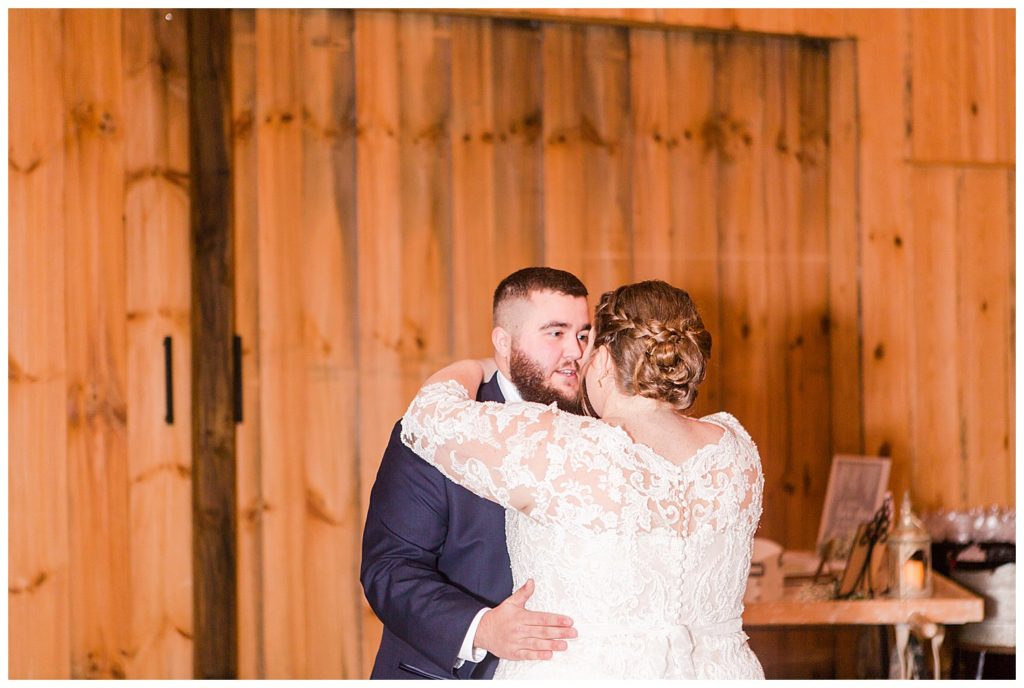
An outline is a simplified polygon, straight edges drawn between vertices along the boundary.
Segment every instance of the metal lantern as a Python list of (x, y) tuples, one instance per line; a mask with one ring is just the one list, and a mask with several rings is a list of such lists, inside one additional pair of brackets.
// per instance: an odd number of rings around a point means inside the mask
[(911, 509), (909, 490), (904, 495), (897, 522), (888, 539), (888, 549), (890, 596), (901, 598), (926, 597), (932, 594), (931, 538)]

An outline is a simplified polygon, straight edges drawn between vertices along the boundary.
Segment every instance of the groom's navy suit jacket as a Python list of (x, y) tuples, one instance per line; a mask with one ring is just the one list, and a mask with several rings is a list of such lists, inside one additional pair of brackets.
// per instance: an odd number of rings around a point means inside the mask
[[(368, 602), (385, 626), (371, 679), (460, 678), (492, 678), (498, 659), (490, 654), (479, 664), (467, 662), (453, 671), (462, 642), (475, 615), (484, 606), (495, 606), (512, 593), (512, 579), (505, 537), (503, 508), (479, 497), (452, 482), (402, 444), (400, 421), (394, 428), (372, 489), (362, 547), (361, 580)], [(477, 400), (505, 402), (495, 377), (481, 386)]]

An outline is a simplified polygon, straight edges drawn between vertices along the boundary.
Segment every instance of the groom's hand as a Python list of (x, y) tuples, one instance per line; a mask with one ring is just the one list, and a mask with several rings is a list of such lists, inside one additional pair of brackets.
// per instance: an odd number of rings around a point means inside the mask
[(530, 611), (525, 609), (525, 604), (534, 591), (534, 582), (530, 578), (524, 585), (496, 607), (483, 614), (477, 629), (474, 645), (486, 650), (502, 659), (521, 660), (550, 660), (554, 651), (565, 651), (568, 646), (564, 639), (577, 637), (571, 618), (558, 614)]

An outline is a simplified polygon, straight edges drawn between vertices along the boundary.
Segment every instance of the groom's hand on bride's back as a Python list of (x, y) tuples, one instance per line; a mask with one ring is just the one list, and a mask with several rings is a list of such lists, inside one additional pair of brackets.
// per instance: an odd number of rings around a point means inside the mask
[(565, 651), (568, 646), (565, 639), (575, 638), (577, 633), (570, 618), (560, 614), (532, 611), (525, 609), (525, 603), (534, 592), (534, 583), (532, 578), (499, 605), (482, 615), (473, 644), (503, 659), (520, 660), (550, 660), (554, 651)]

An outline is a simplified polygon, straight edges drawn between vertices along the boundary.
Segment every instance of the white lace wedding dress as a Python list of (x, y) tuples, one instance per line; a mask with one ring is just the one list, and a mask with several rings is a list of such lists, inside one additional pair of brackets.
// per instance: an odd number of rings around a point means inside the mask
[(752, 540), (761, 512), (763, 480), (757, 448), (739, 422), (726, 412), (702, 418), (725, 429), (722, 437), (677, 466), (630, 438), (623, 430), (594, 419), (562, 412), (553, 406), (470, 402), (466, 390), (453, 381), (426, 386), (414, 399), (403, 420), (402, 441), (448, 477), (477, 494), (505, 506), (508, 547), (516, 589), (532, 576), (537, 586), (527, 608), (562, 613), (573, 618), (579, 636), (549, 661), (500, 661), (494, 678), (608, 678), (763, 679), (763, 671), (741, 628), (742, 599), (750, 563)]

